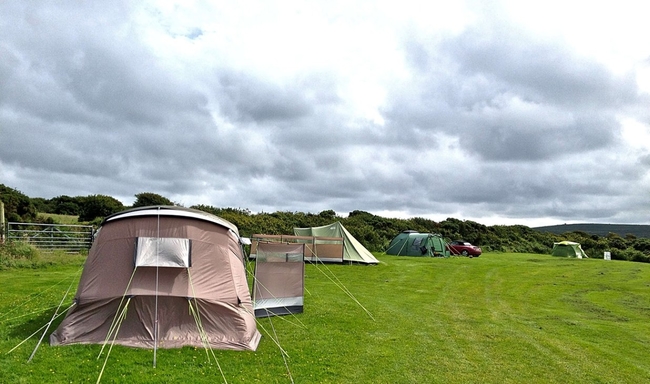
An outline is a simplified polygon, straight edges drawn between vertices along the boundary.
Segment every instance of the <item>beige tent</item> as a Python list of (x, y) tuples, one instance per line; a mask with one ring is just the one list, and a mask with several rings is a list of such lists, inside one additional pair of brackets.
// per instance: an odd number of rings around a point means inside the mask
[(87, 258), (75, 297), (75, 304), (49, 340), (52, 345), (76, 344), (99, 344), (107, 341), (126, 346), (149, 348), (175, 348), (185, 346), (207, 347), (219, 349), (256, 350), (261, 336), (256, 327), (251, 298), (246, 279), (245, 260), (237, 228), (232, 223), (205, 212), (177, 207), (158, 206), (133, 209), (110, 216), (104, 220)]

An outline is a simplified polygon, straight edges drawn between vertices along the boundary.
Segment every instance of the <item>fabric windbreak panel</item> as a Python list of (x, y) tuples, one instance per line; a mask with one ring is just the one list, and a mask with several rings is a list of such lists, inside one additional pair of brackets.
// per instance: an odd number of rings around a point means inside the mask
[(138, 237), (136, 249), (135, 262), (135, 267), (162, 267), (189, 268), (191, 264), (190, 254), (191, 244), (190, 239), (176, 238)]
[(315, 246), (315, 238), (312, 236), (303, 236), (283, 235), (281, 241), (281, 242), (288, 243), (304, 244), (304, 254), (305, 260), (312, 261), (316, 260), (317, 252)]
[(249, 256), (250, 259), (255, 259), (257, 254), (257, 248), (259, 242), (282, 242), (282, 235), (274, 235), (258, 234), (254, 234), (251, 238), (251, 246)]
[(379, 263), (372, 253), (365, 248), (361, 243), (350, 234), (340, 222), (336, 222), (329, 225), (317, 227), (303, 228), (294, 228), (294, 235), (299, 236), (330, 237), (339, 237), (343, 238), (344, 245), (343, 256), (343, 261), (348, 261), (369, 264), (375, 264)]
[(343, 238), (339, 237), (314, 237), (314, 244), (315, 256), (313, 261), (334, 262), (343, 262), (344, 247)]
[(255, 269), (255, 278), (253, 296), (255, 317), (265, 317), (298, 313), (303, 312), (304, 298), (304, 244), (259, 243)]

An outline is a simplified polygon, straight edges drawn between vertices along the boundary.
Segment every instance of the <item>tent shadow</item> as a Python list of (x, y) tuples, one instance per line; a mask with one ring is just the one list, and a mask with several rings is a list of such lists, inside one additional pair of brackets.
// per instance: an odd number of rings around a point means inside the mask
[[(30, 337), (33, 339), (38, 340), (51, 320), (55, 311), (53, 309), (25, 319), (21, 321), (16, 320), (4, 325), (8, 331), (7, 333), (10, 338), (17, 338), (22, 341)], [(60, 317), (54, 320), (47, 331), (46, 339), (45, 337), (43, 341), (49, 343), (49, 335), (59, 326), (65, 315), (61, 315)]]

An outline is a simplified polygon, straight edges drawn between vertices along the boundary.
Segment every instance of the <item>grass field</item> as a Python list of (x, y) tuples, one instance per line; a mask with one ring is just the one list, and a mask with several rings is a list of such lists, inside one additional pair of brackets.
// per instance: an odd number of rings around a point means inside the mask
[[(383, 263), (377, 266), (344, 265), (306, 266), (305, 313), (296, 316), (261, 320), (258, 325), (263, 337), (257, 352), (214, 351), (228, 383), (324, 383), (650, 383), (650, 268), (648, 264), (595, 259), (577, 260), (530, 254), (487, 254), (477, 258), (422, 258), (377, 256)], [(96, 359), (101, 346), (51, 347), (44, 342), (31, 362), (27, 361), (41, 334), (36, 334), (11, 353), (6, 353), (48, 322), (56, 306), (81, 269), (79, 264), (34, 269), (17, 269), (0, 272), (0, 383), (76, 383), (97, 381), (104, 359)], [(157, 351), (157, 368), (152, 367), (153, 351), (116, 347), (112, 351), (101, 382), (160, 383), (205, 383), (224, 382), (217, 365), (208, 363), (205, 350), (192, 348)], [(331, 273), (336, 276), (371, 314), (372, 318), (327, 277)], [(274, 333), (289, 356), (286, 364), (268, 333)]]
[(78, 216), (74, 215), (65, 215), (46, 213), (39, 213), (37, 217), (45, 219), (50, 218), (56, 223), (61, 224), (66, 224), (75, 225), (80, 224), (78, 221)]

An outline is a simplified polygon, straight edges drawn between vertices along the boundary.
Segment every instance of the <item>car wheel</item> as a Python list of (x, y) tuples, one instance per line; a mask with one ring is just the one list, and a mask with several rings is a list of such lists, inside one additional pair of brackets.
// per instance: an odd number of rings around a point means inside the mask
[(464, 256), (468, 256), (468, 251), (466, 250), (464, 250), (460, 253)]

